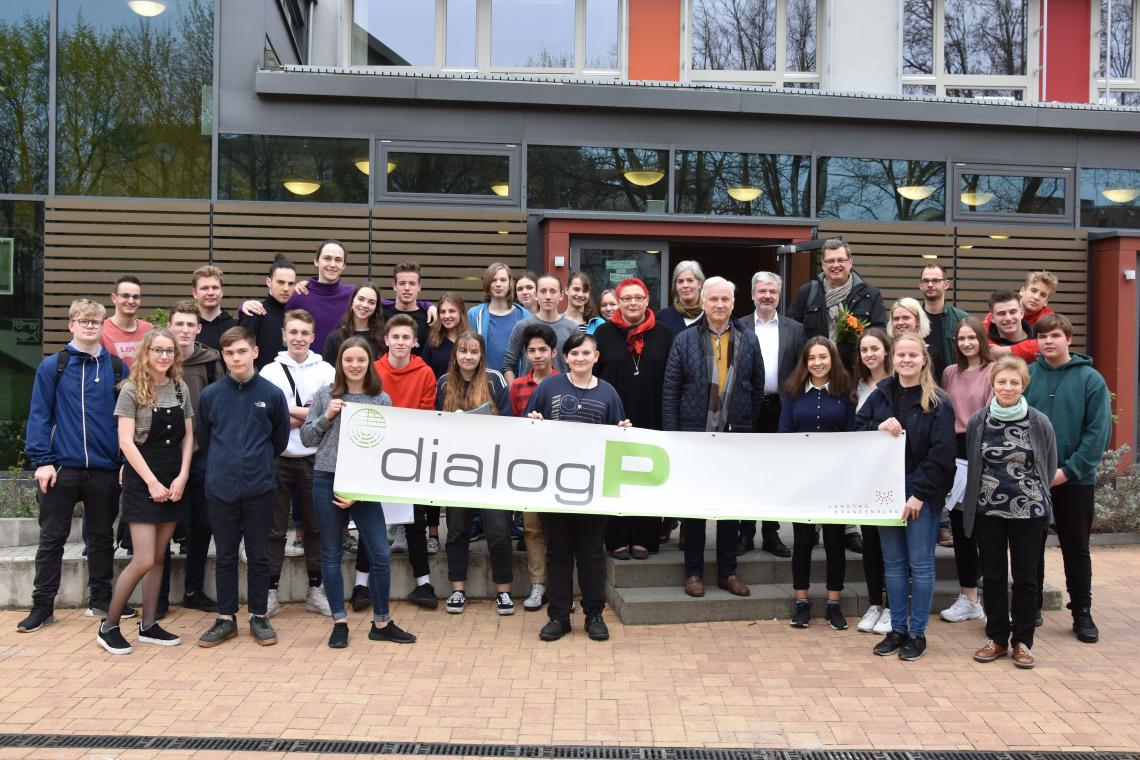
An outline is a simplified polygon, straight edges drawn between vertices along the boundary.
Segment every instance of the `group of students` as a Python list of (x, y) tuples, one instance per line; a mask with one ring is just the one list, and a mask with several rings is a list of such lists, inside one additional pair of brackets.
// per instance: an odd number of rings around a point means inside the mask
[[(269, 269), (266, 299), (242, 304), (237, 320), (220, 310), (222, 273), (211, 265), (194, 272), (194, 298), (174, 305), (169, 329), (154, 329), (137, 317), (142, 285), (130, 275), (116, 282), (111, 319), (100, 304), (79, 298), (68, 313), (72, 342), (38, 369), (28, 426), (28, 450), (41, 491), (41, 534), (32, 611), (17, 627), (32, 632), (52, 621), (67, 520), (76, 501), (86, 503), (91, 603), (87, 614), (102, 618), (96, 640), (111, 654), (131, 652), (119, 623), (138, 614), (126, 602), (141, 580), (144, 589), (138, 641), (166, 646), (181, 642), (157, 624), (167, 609), (170, 540), (180, 523), (188, 527), (185, 606), (219, 614), (198, 644), (209, 648), (237, 635), (239, 555), (248, 563), (249, 632), (260, 645), (277, 641), (269, 618), (280, 610), (277, 591), (291, 523), (310, 578), (306, 609), (332, 617), (329, 647), (348, 646), (347, 607), (373, 610), (372, 639), (406, 644), (416, 639), (390, 620), (390, 536), (380, 504), (347, 500), (333, 493), (340, 411), (345, 401), (672, 430), (751, 432), (772, 409), (765, 379), (763, 340), (732, 318), (736, 286), (720, 277), (705, 278), (697, 262), (681, 262), (673, 276), (673, 306), (655, 313), (645, 283), (632, 278), (601, 294), (596, 314), (588, 276), (574, 272), (565, 289), (557, 274), (512, 276), (508, 266), (494, 262), (483, 275), (484, 302), (470, 308), (453, 292), (433, 304), (418, 300), (422, 272), (413, 261), (395, 265), (390, 302), (375, 283), (344, 284), (345, 249), (333, 240), (316, 250), (316, 275), (298, 283), (295, 266), (280, 257)], [(907, 431), (905, 528), (863, 526), (864, 561), (871, 605), (858, 628), (886, 634), (874, 652), (921, 658), (934, 587), (934, 551), (944, 504), (950, 507), (964, 605), (976, 604), (979, 553), (989, 641), (974, 657), (995, 660), (1011, 647), (1016, 664), (1027, 668), (1040, 598), (1045, 525), (1057, 524), (1078, 637), (1093, 642), (1088, 551), (1093, 473), (1107, 440), (1107, 388), (1086, 357), (1069, 353), (1073, 327), (1064, 316), (1040, 313), (1049, 298), (1038, 287), (1028, 296), (995, 292), (987, 326), (948, 305), (937, 313), (938, 329), (955, 337), (932, 350), (931, 317), (915, 299), (903, 299), (851, 346), (821, 334), (796, 344), (792, 371), (781, 365), (777, 426), (780, 432)], [(568, 634), (576, 563), (587, 636), (604, 641), (604, 557), (645, 559), (670, 537), (668, 520), (526, 512), (523, 524), (531, 589), (523, 608), (536, 611), (549, 601), (544, 641)], [(403, 537), (416, 584), (407, 599), (432, 610), (440, 603), (429, 577), (428, 554), (439, 549), (440, 508), (416, 505)], [(499, 615), (513, 614), (511, 514), (482, 509)], [(448, 613), (464, 612), (473, 510), (447, 509)], [(827, 563), (827, 620), (835, 629), (848, 627), (838, 605), (845, 578), (844, 528), (828, 525), (822, 531)], [(794, 626), (807, 627), (814, 525), (793, 527)], [(717, 585), (739, 596), (750, 590), (734, 573), (741, 521), (717, 523)], [(705, 520), (681, 520), (687, 594), (702, 596)], [(112, 528), (118, 509), (117, 471), (123, 460), (122, 522), (129, 525), (133, 557), (111, 589)], [(349, 519), (360, 532), (355, 581), (347, 601), (341, 564)], [(217, 546), (217, 603), (201, 590), (210, 534)], [(1026, 326), (1041, 354), (1030, 369), (1018, 356), (992, 357), (1027, 350)], [(1006, 550), (1014, 576), (1012, 618), (995, 610), (1006, 609)], [(1021, 324), (1022, 301), (1038, 297), (1037, 325)], [(921, 288), (947, 281), (940, 266), (924, 268)], [(758, 272), (752, 287), (775, 281), (778, 276)], [(832, 290), (820, 275), (828, 308)]]

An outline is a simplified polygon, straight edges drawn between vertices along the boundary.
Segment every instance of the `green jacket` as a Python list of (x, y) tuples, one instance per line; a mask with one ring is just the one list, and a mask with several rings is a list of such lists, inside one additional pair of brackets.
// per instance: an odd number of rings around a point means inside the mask
[(1052, 368), (1041, 355), (1030, 367), (1031, 382), (1025, 394), (1028, 403), (1046, 415), (1052, 423), (1056, 435), (1058, 468), (1062, 470), (1070, 482), (1085, 485), (1095, 485), (1097, 467), (1109, 442), (1112, 421), (1109, 391), (1103, 377), (1093, 368), (1091, 357), (1073, 352), (1070, 361), (1058, 368)]
[(944, 304), (942, 325), (943, 329), (943, 354), (947, 366), (955, 363), (957, 358), (956, 345), (956, 339), (959, 326), (962, 320), (969, 316), (968, 312), (948, 304)]

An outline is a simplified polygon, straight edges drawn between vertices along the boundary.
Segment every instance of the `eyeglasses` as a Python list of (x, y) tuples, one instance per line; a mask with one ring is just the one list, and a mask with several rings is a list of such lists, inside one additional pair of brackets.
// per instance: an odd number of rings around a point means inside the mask
[(136, 294), (118, 293), (115, 295), (119, 298), (124, 300), (141, 301), (141, 294)]
[(649, 297), (642, 295), (632, 295), (628, 296), (624, 296), (619, 299), (622, 303), (630, 304), (633, 303), (642, 303), (647, 301)]
[(921, 285), (925, 286), (928, 285), (936, 285), (941, 283), (946, 280), (943, 278), (923, 278), (919, 281)]
[(172, 357), (176, 354), (176, 349), (172, 347), (168, 348), (164, 347), (150, 347), (150, 352), (157, 356), (168, 356)]
[(846, 258), (826, 259), (822, 261), (825, 266), (830, 266), (839, 265), (847, 262), (850, 259)]
[(81, 327), (86, 328), (98, 328), (103, 324), (104, 320), (100, 319), (78, 319), (74, 322)]

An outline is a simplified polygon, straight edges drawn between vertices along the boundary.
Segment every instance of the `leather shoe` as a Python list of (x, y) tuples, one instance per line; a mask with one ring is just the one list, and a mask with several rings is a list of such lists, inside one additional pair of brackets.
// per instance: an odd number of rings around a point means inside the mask
[(750, 596), (750, 588), (735, 575), (718, 578), (718, 587), (734, 595), (741, 596)]
[(738, 542), (736, 553), (737, 556), (741, 556), (747, 552), (756, 549), (754, 539), (752, 536), (741, 536)]
[(775, 556), (785, 558), (790, 557), (792, 553), (790, 549), (786, 546), (778, 536), (771, 537), (773, 538), (762, 540), (761, 550), (769, 553)]
[(1032, 669), (1035, 665), (1035, 659), (1031, 653), (1030, 648), (1023, 643), (1018, 642), (1013, 644), (1012, 651), (1012, 658), (1015, 666), (1022, 669)]
[(684, 590), (687, 595), (694, 597), (703, 597), (705, 592), (702, 576), (687, 576), (684, 585)]
[(864, 550), (863, 542), (860, 533), (845, 533), (845, 546), (847, 550), (857, 554), (862, 554)]

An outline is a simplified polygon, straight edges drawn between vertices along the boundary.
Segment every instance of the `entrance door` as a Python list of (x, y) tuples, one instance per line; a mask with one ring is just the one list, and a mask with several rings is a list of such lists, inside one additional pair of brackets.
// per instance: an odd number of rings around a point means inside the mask
[(669, 253), (669, 243), (660, 240), (602, 239), (581, 239), (572, 241), (571, 252), (571, 264), (573, 271), (581, 271), (589, 275), (592, 285), (592, 294), (595, 299), (605, 290), (613, 287), (624, 279), (635, 277), (643, 280), (649, 289), (650, 301), (657, 309), (666, 303), (662, 300), (668, 296), (669, 281), (666, 271)]
[(677, 263), (687, 260), (695, 260), (700, 264), (706, 277), (720, 276), (736, 284), (734, 317), (738, 318), (748, 314), (754, 309), (751, 297), (751, 278), (757, 271), (767, 271), (779, 274), (779, 265), (776, 252), (781, 242), (760, 241), (743, 243), (718, 241), (714, 242), (675, 242), (670, 246), (669, 277)]

